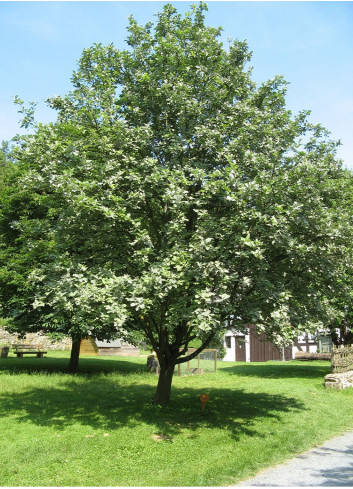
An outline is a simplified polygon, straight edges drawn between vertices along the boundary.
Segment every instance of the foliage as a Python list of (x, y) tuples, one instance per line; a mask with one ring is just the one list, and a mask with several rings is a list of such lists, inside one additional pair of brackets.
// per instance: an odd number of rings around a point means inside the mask
[(2, 148), (1, 147), (0, 154), (0, 167), (2, 167), (6, 162), (6, 157), (4, 152)]
[[(223, 359), (226, 353), (226, 350), (224, 344), (224, 335), (223, 331), (219, 331), (210, 342), (208, 346), (208, 348), (214, 349), (218, 349), (217, 356), (219, 359)], [(189, 348), (198, 348), (202, 345), (202, 341), (198, 339), (195, 339), (189, 343)]]
[[(12, 303), (19, 328), (42, 328), (67, 334), (77, 339), (90, 334), (99, 338), (119, 336), (135, 342), (144, 336), (157, 352), (161, 368), (155, 403), (168, 403), (174, 366), (190, 357), (182, 357), (191, 341), (200, 339), (200, 351), (227, 327), (242, 328), (245, 323), (254, 323), (277, 343), (287, 343), (301, 330), (314, 330), (328, 320), (351, 238), (351, 217), (339, 193), (345, 179), (351, 179), (335, 158), (336, 145), (321, 126), (308, 123), (306, 111), (294, 116), (285, 106), (286, 82), (279, 75), (257, 87), (246, 65), (252, 57), (245, 42), (232, 41), (226, 50), (219, 40), (221, 30), (205, 26), (205, 5), (201, 4), (182, 17), (172, 5), (166, 5), (154, 25), (140, 26), (130, 17), (127, 51), (96, 44), (84, 51), (72, 79), (73, 89), (67, 96), (50, 98), (49, 103), (59, 114), (56, 124), (35, 125), (35, 134), (19, 139), (15, 155), (22, 173), (4, 209), (5, 237), (14, 243), (11, 267), (20, 278)], [(26, 125), (33, 123), (33, 106), (23, 111)]]
[[(324, 303), (328, 318), (325, 325), (326, 330), (331, 336), (333, 342), (336, 346), (353, 344), (353, 336), (353, 269), (352, 240), (348, 238), (345, 243), (342, 249), (343, 253), (337, 266), (337, 271), (335, 277), (329, 276), (325, 287), (321, 290), (322, 298), (322, 302)], [(333, 202), (332, 217), (334, 221), (339, 223), (338, 230), (341, 235), (348, 237), (352, 229), (353, 189), (353, 180), (351, 171), (345, 170), (340, 178), (335, 184), (338, 195), (336, 204)]]

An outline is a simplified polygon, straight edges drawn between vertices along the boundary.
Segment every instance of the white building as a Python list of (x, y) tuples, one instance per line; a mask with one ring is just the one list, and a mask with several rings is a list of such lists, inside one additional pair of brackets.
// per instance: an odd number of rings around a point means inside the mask
[(249, 326), (246, 334), (233, 331), (227, 331), (224, 338), (224, 345), (226, 353), (223, 361), (258, 362), (273, 360), (290, 360), (294, 359), (297, 352), (315, 353), (318, 352), (330, 352), (332, 348), (332, 343), (331, 338), (323, 333), (322, 334), (308, 335), (304, 334), (297, 339), (292, 345), (284, 347), (278, 347), (266, 339), (266, 335), (263, 333), (259, 335), (255, 331), (255, 326)]

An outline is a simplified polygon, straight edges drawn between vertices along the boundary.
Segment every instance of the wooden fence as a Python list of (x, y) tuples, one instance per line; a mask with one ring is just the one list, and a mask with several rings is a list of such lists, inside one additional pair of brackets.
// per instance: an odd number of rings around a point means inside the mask
[(332, 369), (332, 373), (341, 373), (349, 371), (353, 371), (353, 345), (343, 347), (341, 348), (334, 348), (332, 351), (331, 361)]
[[(202, 374), (208, 372), (217, 372), (217, 349), (205, 349), (200, 353), (193, 359), (187, 362), (178, 365), (177, 370), (177, 375), (180, 376), (190, 375), (197, 374)], [(187, 354), (194, 352), (197, 349), (193, 348), (189, 348)]]

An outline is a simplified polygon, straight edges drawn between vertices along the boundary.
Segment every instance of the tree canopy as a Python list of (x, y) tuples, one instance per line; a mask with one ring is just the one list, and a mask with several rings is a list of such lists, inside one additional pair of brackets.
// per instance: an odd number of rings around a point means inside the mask
[(182, 17), (172, 5), (165, 5), (156, 22), (141, 26), (130, 17), (126, 50), (96, 44), (84, 51), (72, 78), (72, 92), (48, 100), (59, 115), (56, 124), (36, 124), (34, 134), (20, 138), (14, 152), (21, 174), (9, 192), (8, 207), (2, 209), (2, 236), (14, 243), (12, 263), (26, 250), (25, 293), (17, 291), (15, 320), (26, 318), (19, 328), (55, 330), (71, 335), (76, 343), (89, 334), (99, 338), (123, 337), (131, 341), (145, 337), (157, 352), (161, 370), (154, 401), (160, 404), (168, 403), (174, 366), (190, 358), (187, 345), (196, 338), (201, 339), (200, 351), (224, 328), (241, 328), (251, 322), (275, 341), (288, 341), (300, 331), (314, 329), (328, 320), (343, 266), (347, 261), (352, 225), (351, 215), (340, 191), (350, 186), (351, 174), (344, 171), (335, 154), (337, 143), (331, 141), (323, 127), (309, 123), (307, 111), (294, 115), (285, 107), (286, 83), (280, 75), (258, 86), (251, 78), (250, 55), (246, 42), (234, 40), (225, 48), (219, 38), (222, 30), (205, 26), (205, 4), (201, 3)]

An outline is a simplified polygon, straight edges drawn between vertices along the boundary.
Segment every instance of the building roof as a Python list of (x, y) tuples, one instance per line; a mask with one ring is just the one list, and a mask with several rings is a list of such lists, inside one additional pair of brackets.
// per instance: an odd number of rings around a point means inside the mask
[(115, 348), (121, 348), (122, 344), (121, 345), (121, 340), (117, 339), (117, 340), (106, 341), (108, 340), (100, 341), (96, 339), (95, 342), (97, 346), (97, 347), (102, 348), (106, 347)]

